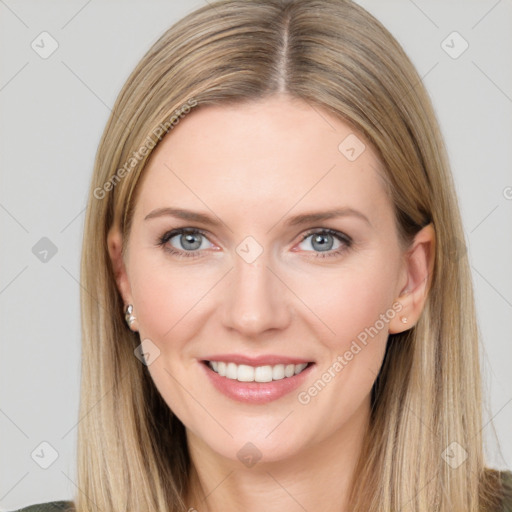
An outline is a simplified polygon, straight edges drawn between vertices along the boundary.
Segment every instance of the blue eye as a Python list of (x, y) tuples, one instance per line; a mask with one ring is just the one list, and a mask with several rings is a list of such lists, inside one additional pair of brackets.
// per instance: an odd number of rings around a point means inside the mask
[[(196, 257), (201, 255), (197, 253), (199, 250), (208, 248), (208, 246), (203, 246), (203, 242), (207, 241), (206, 235), (201, 231), (194, 228), (180, 228), (164, 234), (159, 240), (159, 245), (163, 246), (167, 251), (174, 255), (181, 257)], [(173, 244), (173, 239), (175, 239)]]
[[(179, 258), (201, 257), (201, 251), (208, 248), (208, 238), (204, 232), (195, 228), (180, 228), (165, 233), (158, 241), (158, 245), (163, 247), (169, 253)], [(308, 232), (302, 237), (301, 244), (311, 238), (308, 245), (313, 249), (301, 249), (306, 251), (315, 253), (315, 257), (324, 258), (337, 256), (349, 249), (352, 244), (352, 239), (343, 233), (330, 229), (323, 228)], [(333, 247), (336, 242), (337, 246)]]
[[(351, 247), (352, 243), (352, 239), (343, 233), (330, 229), (319, 229), (308, 233), (303, 236), (301, 243), (311, 238), (308, 245), (313, 248), (313, 251), (306, 251), (309, 252), (317, 252), (316, 257), (326, 258), (325, 257), (337, 256)], [(336, 241), (338, 243), (337, 247), (333, 247)]]

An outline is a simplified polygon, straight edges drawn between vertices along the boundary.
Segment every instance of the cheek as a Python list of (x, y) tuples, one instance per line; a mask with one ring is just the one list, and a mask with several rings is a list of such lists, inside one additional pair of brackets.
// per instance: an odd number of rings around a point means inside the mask
[(336, 279), (327, 281), (321, 292), (317, 286), (315, 293), (309, 293), (308, 304), (328, 328), (321, 340), (325, 350), (318, 372), (313, 380), (298, 391), (296, 399), (301, 405), (301, 414), (309, 417), (314, 416), (324, 418), (323, 425), (325, 432), (333, 432), (348, 421), (369, 399), (369, 395), (380, 369), (384, 356), (388, 337), (389, 321), (397, 314), (393, 308), (393, 271), (389, 267), (377, 265), (371, 266), (361, 265), (349, 271), (345, 270), (338, 274)]
[(312, 281), (301, 286), (304, 300), (326, 327), (321, 330), (325, 333), (320, 339), (325, 351), (316, 379), (306, 387), (300, 389), (296, 399), (303, 405), (309, 405), (303, 412), (317, 410), (319, 415), (324, 417), (330, 411), (326, 426), (334, 429), (354, 413), (367, 400), (384, 358), (388, 336), (389, 323), (396, 314), (393, 308), (396, 267), (390, 264), (389, 254), (380, 258), (358, 259), (358, 266), (345, 267), (329, 279), (318, 279), (314, 287)]
[(131, 253), (130, 268), (130, 281), (139, 327), (140, 340), (150, 339), (158, 348), (159, 356), (147, 367), (153, 382), (171, 410), (178, 414), (180, 418), (188, 423), (197, 414), (183, 385), (177, 382), (185, 383), (187, 378), (187, 370), (192, 361), (190, 357), (191, 343), (200, 324), (194, 318), (201, 309), (201, 299), (211, 287), (210, 279), (198, 276), (177, 265), (171, 265), (155, 250), (140, 249)]
[(140, 266), (139, 268), (146, 268), (145, 272), (140, 275), (135, 274), (133, 277), (132, 291), (136, 308), (140, 332), (144, 337), (155, 338), (159, 340), (172, 328), (176, 321), (177, 317), (177, 309), (180, 303), (180, 290), (183, 290), (183, 283), (181, 283), (178, 276), (174, 279), (164, 272), (160, 272), (155, 268)]
[[(294, 289), (317, 318), (316, 324), (322, 326), (324, 344), (331, 350), (347, 350), (352, 340), (357, 339), (364, 340), (365, 334), (372, 339), (377, 337), (386, 339), (389, 323), (395, 311), (391, 309), (394, 298), (392, 292), (395, 286), (393, 270), (390, 265), (364, 265), (361, 261), (356, 268), (344, 268), (337, 272), (331, 272), (323, 276), (315, 275), (305, 280), (304, 276), (298, 278)], [(367, 332), (371, 330), (371, 337)], [(380, 332), (376, 334), (375, 329)]]
[(197, 313), (200, 309), (201, 298), (205, 296), (212, 285), (212, 276), (206, 276), (187, 270), (186, 265), (182, 266), (169, 264), (161, 254), (152, 249), (147, 251), (142, 250), (137, 253), (133, 251), (134, 256), (130, 265), (131, 269), (130, 278), (132, 295), (134, 299), (141, 336), (152, 338), (162, 341), (168, 336), (175, 338), (181, 327), (187, 323), (189, 313)]

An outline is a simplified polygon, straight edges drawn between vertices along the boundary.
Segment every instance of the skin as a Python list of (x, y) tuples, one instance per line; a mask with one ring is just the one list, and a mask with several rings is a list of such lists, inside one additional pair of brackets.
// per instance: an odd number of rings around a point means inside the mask
[[(187, 505), (200, 511), (261, 511), (263, 502), (266, 511), (345, 510), (349, 486), (369, 416), (370, 392), (382, 362), (388, 335), (413, 327), (423, 309), (432, 262), (434, 233), (430, 225), (419, 232), (410, 248), (400, 248), (391, 202), (383, 186), (381, 165), (372, 147), (357, 134), (367, 147), (355, 161), (349, 161), (337, 147), (353, 130), (345, 123), (298, 100), (277, 96), (256, 102), (231, 106), (211, 106), (194, 110), (156, 148), (140, 182), (125, 260), (121, 256), (122, 237), (115, 225), (109, 233), (108, 245), (119, 289), (126, 304), (133, 304), (136, 319), (131, 328), (160, 349), (160, 355), (147, 368), (164, 400), (185, 425), (193, 467)], [(300, 404), (295, 391), (273, 402), (258, 405), (235, 402), (215, 390), (198, 363), (208, 355), (225, 353), (290, 355), (316, 362), (306, 384), (297, 391), (306, 390), (348, 349), (361, 331), (372, 325), (398, 301), (403, 307), (308, 404)], [(206, 232), (196, 258), (180, 258), (165, 251), (157, 240), (169, 230), (182, 227), (198, 228)], [(144, 219), (153, 210), (170, 206), (203, 212), (223, 222), (217, 227), (167, 216)], [(288, 217), (336, 208), (353, 208), (367, 217), (368, 223), (354, 215), (287, 227)], [(312, 235), (302, 242), (303, 234), (328, 228), (347, 234), (353, 241), (350, 247), (327, 234), (328, 253), (343, 248), (340, 254), (324, 258)], [(264, 250), (253, 263), (247, 263), (235, 250), (247, 236), (252, 236)], [(248, 441), (258, 448), (262, 458), (252, 467), (245, 466), (236, 454)], [(186, 253), (178, 235), (166, 244)]]

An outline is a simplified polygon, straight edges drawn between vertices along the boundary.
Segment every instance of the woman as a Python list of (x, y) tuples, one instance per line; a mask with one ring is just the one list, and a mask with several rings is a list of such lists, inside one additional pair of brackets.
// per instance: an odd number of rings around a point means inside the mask
[(431, 102), (414, 67), (390, 33), (361, 7), (346, 0), (280, 1), (223, 1), (212, 3), (184, 18), (160, 38), (129, 77), (114, 107), (98, 150), (86, 218), (82, 262), (83, 369), (78, 444), (78, 489), (75, 501), (42, 505), (42, 509), (175, 511), (265, 510), (390, 511), (512, 511), (511, 474), (486, 468), (482, 450), (478, 341), (470, 274), (465, 253), (459, 249), (464, 236), (446, 154)]

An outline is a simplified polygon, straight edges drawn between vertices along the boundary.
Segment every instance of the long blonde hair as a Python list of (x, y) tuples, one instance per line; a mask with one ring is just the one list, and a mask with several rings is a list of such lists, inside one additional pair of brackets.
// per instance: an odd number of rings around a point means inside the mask
[[(371, 422), (354, 480), (350, 511), (476, 512), (492, 506), (493, 473), (485, 469), (482, 451), (480, 374), (473, 294), (460, 216), (444, 145), (429, 97), (411, 61), (391, 34), (363, 8), (347, 0), (268, 1), (220, 0), (193, 12), (166, 31), (137, 65), (119, 95), (99, 145), (86, 214), (81, 269), (82, 334), (83, 338), (80, 414), (78, 429), (78, 489), (75, 501), (76, 511), (184, 511), (190, 464), (184, 428), (160, 396), (147, 371), (133, 353), (142, 340), (125, 325), (122, 300), (117, 289), (106, 245), (107, 231), (116, 224), (126, 238), (130, 229), (137, 182), (154, 147), (164, 134), (179, 128), (179, 119), (206, 105), (245, 102), (282, 92), (309, 102), (313, 107), (334, 114), (363, 134), (382, 160), (401, 238), (407, 244), (421, 227), (432, 222), (436, 235), (435, 265), (426, 307), (417, 325), (403, 334), (390, 335), (383, 365), (372, 392)], [(444, 461), (447, 447), (465, 461), (457, 467)]]

